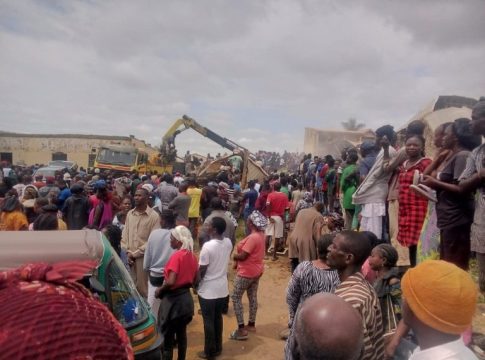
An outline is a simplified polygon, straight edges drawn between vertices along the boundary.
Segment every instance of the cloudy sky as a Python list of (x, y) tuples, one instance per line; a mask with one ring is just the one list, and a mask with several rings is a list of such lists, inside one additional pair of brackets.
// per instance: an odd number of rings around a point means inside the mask
[[(41, 133), (77, 133), (123, 135), (131, 134), (156, 145), (172, 122), (184, 114), (188, 114), (210, 129), (255, 151), (259, 149), (302, 151), (304, 127), (341, 129), (341, 122), (353, 116), (371, 128), (387, 123), (399, 126), (437, 95), (462, 95), (476, 98), (485, 94), (485, 2), (481, 0), (453, 1), (387, 1), (265, 0), (225, 1), (221, 0), (153, 1), (110, 0), (58, 1), (0, 0), (0, 129), (6, 131)], [(189, 149), (202, 153), (224, 150), (189, 129), (178, 137), (176, 143), (180, 154)]]

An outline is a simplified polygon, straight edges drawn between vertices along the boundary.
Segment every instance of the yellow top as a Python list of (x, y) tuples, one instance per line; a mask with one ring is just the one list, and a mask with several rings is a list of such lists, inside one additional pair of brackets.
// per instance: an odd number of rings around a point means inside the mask
[(195, 187), (191, 187), (187, 189), (187, 195), (191, 197), (191, 202), (189, 210), (189, 218), (198, 218), (200, 214), (200, 202), (202, 191), (201, 189)]

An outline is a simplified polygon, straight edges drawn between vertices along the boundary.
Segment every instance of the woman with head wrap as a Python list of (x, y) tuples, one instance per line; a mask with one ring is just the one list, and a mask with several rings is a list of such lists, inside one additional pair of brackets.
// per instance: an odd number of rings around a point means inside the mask
[(0, 339), (1, 359), (109, 359), (132, 360), (134, 356), (126, 331), (105, 305), (95, 299), (91, 293), (77, 281), (96, 267), (95, 263), (88, 261), (61, 263), (50, 265), (40, 263), (26, 265), (12, 271), (0, 273), (0, 317), (2, 321), (2, 335)]
[(34, 207), (35, 199), (38, 198), (38, 193), (37, 188), (33, 185), (27, 185), (24, 189), (22, 201), (22, 203), (28, 222), (31, 223), (34, 221), (37, 216), (37, 215), (34, 210)]
[(2, 209), (0, 213), (0, 231), (7, 231), (28, 230), (28, 222), (26, 217), (23, 211), (23, 207), (15, 193), (8, 192), (3, 205)]
[[(233, 305), (239, 327), (231, 333), (231, 339), (238, 340), (244, 340), (248, 338), (248, 331), (255, 331), (255, 325), (257, 310), (257, 294), (260, 277), (262, 276), (264, 267), (263, 263), (265, 252), (265, 235), (264, 231), (268, 224), (267, 218), (256, 209), (248, 216), (247, 225), (251, 233), (237, 244), (233, 259), (235, 261), (236, 273), (232, 295)], [(245, 326), (244, 319), (244, 311), (242, 303), (243, 292), (247, 292), (249, 303), (249, 320), (247, 326)]]
[(184, 360), (186, 355), (187, 343), (186, 327), (191, 322), (194, 312), (194, 303), (189, 289), (197, 282), (198, 268), (198, 263), (197, 259), (193, 253), (193, 240), (189, 229), (184, 226), (180, 225), (171, 230), (170, 246), (176, 250), (169, 259), (164, 268), (164, 284), (156, 290), (155, 297), (161, 299), (158, 321), (163, 338), (163, 359), (172, 359), (175, 337), (177, 338), (178, 346), (178, 360)]
[(343, 231), (344, 227), (344, 221), (343, 216), (336, 212), (331, 212), (330, 214), (326, 216), (326, 223), (328, 230), (332, 233), (337, 233)]
[(311, 208), (313, 205), (313, 196), (311, 192), (307, 191), (303, 193), (303, 199), (302, 199), (299, 201), (298, 202), (295, 209), (295, 218), (300, 210), (308, 208)]

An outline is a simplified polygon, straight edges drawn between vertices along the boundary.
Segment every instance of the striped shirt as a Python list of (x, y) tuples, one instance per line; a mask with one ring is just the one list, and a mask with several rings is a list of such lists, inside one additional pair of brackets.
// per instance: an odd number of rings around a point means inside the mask
[[(485, 253), (485, 186), (479, 186), (475, 198), (475, 205), (474, 220), (471, 229), (471, 250), (481, 253)], [(483, 144), (476, 148), (469, 154), (465, 168), (459, 179), (460, 181), (471, 177), (485, 167), (485, 144)]]
[(361, 316), (363, 321), (364, 337), (364, 343), (360, 358), (362, 360), (379, 360), (384, 359), (384, 346), (382, 316), (379, 301), (375, 291), (371, 284), (368, 283), (360, 272), (358, 272), (350, 276), (337, 287), (335, 294), (339, 296), (350, 304), (358, 311)]

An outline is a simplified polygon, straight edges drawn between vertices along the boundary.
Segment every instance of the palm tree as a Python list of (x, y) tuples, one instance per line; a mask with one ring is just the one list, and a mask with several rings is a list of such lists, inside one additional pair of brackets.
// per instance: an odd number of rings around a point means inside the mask
[(342, 125), (345, 130), (350, 131), (357, 131), (362, 129), (366, 126), (365, 125), (364, 123), (357, 123), (357, 122), (356, 118), (349, 118), (347, 121), (341, 122)]

